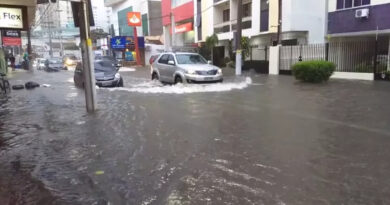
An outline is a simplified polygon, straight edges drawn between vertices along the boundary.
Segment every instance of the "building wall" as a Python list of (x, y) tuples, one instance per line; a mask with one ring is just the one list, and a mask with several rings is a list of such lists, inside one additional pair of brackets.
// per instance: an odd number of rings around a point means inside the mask
[(92, 2), (91, 0), (92, 6), (93, 15), (95, 23), (95, 28), (103, 29), (105, 32), (109, 32), (109, 28), (111, 24), (110, 15), (111, 17), (111, 8), (109, 7), (105, 7), (104, 2), (104, 0), (93, 0)]
[(201, 15), (202, 21), (202, 39), (198, 41), (205, 41), (206, 38), (214, 33), (214, 9), (206, 9), (209, 8), (213, 5), (213, 1), (206, 0), (202, 0), (201, 2), (203, 11)]
[(161, 8), (161, 1), (149, 1), (149, 14), (148, 12), (149, 18), (149, 35), (154, 36), (159, 36), (163, 34), (162, 22), (161, 15), (162, 17)]
[(368, 18), (355, 18), (355, 12), (358, 8), (355, 8), (331, 12), (328, 15), (329, 26), (328, 27), (328, 34), (338, 34), (360, 32), (368, 32), (375, 33), (377, 30), (382, 32), (390, 29), (390, 3), (387, 4), (380, 4), (368, 6), (370, 13)]
[(274, 33), (278, 32), (277, 31), (278, 22), (279, 8), (278, 0), (269, 0), (269, 13), (270, 11), (269, 20), (269, 32)]
[[(141, 12), (141, 16), (143, 14), (148, 14), (148, 16), (152, 14), (153, 12), (153, 15), (157, 15), (161, 17), (161, 15), (158, 15), (159, 11), (154, 11), (155, 8), (153, 8), (149, 12), (149, 7), (148, 2), (150, 2), (153, 7), (157, 4), (159, 4), (155, 2), (161, 2), (161, 0), (139, 0), (135, 1), (120, 1), (119, 3), (113, 4), (112, 5), (112, 10), (111, 21), (114, 26), (115, 34), (119, 36), (119, 21), (122, 22), (123, 27), (128, 30), (128, 34), (132, 35), (133, 31), (132, 33), (133, 28), (126, 28), (127, 20), (127, 15), (124, 15), (126, 13), (131, 10), (134, 11)], [(137, 31), (138, 35), (143, 36), (144, 36), (143, 28), (141, 27), (137, 27)], [(156, 23), (154, 22), (149, 22), (150, 25), (149, 28), (157, 28)], [(118, 17), (118, 13), (122, 13), (123, 15), (121, 15), (120, 20)], [(159, 33), (159, 30), (157, 30), (156, 33)], [(161, 27), (161, 22), (160, 25)], [(149, 32), (151, 31), (150, 29)]]
[(310, 43), (323, 43), (325, 40), (326, 30), (325, 32), (326, 16), (326, 0), (315, 0), (317, 1), (309, 0), (284, 0), (283, 3), (282, 32), (301, 31), (308, 31), (307, 42)]
[[(329, 12), (333, 12), (337, 10), (336, 8), (337, 2), (337, 0), (328, 0), (329, 6)], [(390, 0), (371, 0), (371, 5), (377, 5), (390, 3)]]

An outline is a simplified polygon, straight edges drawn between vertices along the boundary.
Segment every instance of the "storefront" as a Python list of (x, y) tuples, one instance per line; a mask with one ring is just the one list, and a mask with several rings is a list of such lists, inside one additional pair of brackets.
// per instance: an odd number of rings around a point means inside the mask
[[(125, 65), (132, 65), (136, 63), (136, 56), (137, 54), (135, 50), (135, 44), (134, 37), (132, 36), (118, 36), (111, 38), (110, 45), (113, 50), (114, 56), (118, 59), (122, 59)], [(138, 37), (139, 50), (142, 64), (145, 65), (145, 42), (144, 37)]]

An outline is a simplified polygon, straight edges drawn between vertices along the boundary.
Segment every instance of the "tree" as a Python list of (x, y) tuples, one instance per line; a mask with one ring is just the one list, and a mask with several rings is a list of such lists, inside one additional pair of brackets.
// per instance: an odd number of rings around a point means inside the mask
[(102, 29), (93, 29), (95, 30), (91, 30), (91, 36), (92, 40), (96, 40), (104, 38), (107, 38), (109, 34), (107, 33)]
[(211, 35), (213, 36), (208, 36), (205, 43), (208, 50), (210, 50), (211, 54), (211, 59), (213, 62), (213, 57), (214, 53), (213, 51), (217, 44), (218, 46), (219, 41), (218, 36), (215, 34)]
[(250, 47), (249, 38), (247, 37), (242, 37), (241, 42), (242, 55), (243, 61), (243, 63), (248, 56), (249, 58), (250, 52)]

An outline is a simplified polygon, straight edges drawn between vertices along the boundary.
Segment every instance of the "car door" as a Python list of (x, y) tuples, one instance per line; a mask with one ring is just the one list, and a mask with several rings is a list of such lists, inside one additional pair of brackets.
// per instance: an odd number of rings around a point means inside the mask
[(169, 55), (167, 54), (163, 54), (158, 60), (157, 65), (158, 71), (160, 76), (159, 76), (161, 81), (167, 82), (168, 78), (167, 73), (167, 69), (168, 59)]
[[(166, 66), (167, 67), (166, 69), (166, 73), (169, 79), (169, 82), (174, 82), (174, 74), (176, 71), (176, 63), (173, 55), (171, 54), (169, 54), (168, 59)], [(169, 61), (173, 61), (175, 63), (172, 65), (168, 63), (168, 62), (171, 62)]]

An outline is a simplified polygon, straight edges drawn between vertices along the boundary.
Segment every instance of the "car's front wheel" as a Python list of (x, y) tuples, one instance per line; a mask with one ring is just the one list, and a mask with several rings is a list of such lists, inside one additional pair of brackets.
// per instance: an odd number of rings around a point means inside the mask
[(118, 84), (118, 87), (123, 87), (124, 85), (123, 78), (121, 78)]
[(159, 77), (157, 73), (155, 72), (153, 72), (152, 76), (152, 80), (159, 80)]
[(182, 83), (183, 83), (183, 80), (181, 76), (176, 76), (175, 78), (175, 82), (174, 80), (175, 84)]

